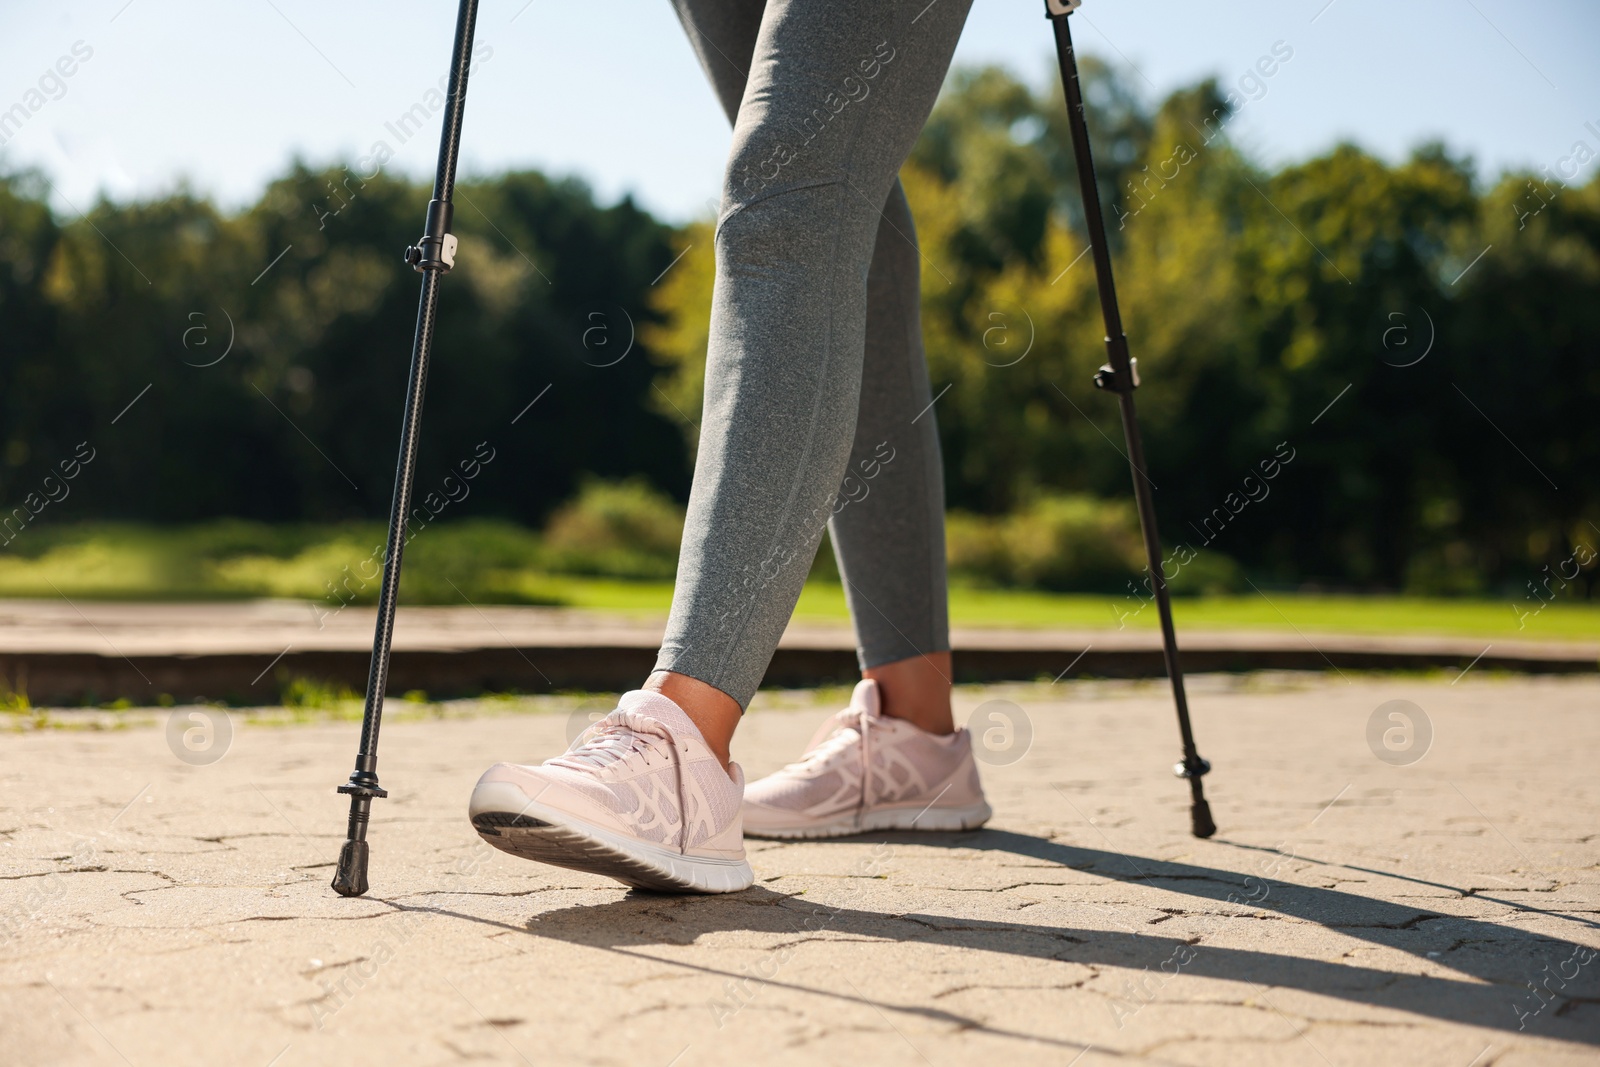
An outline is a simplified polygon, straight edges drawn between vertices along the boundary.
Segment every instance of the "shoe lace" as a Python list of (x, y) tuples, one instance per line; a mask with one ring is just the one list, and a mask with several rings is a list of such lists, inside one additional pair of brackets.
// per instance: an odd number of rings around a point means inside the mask
[(641, 755), (647, 764), (651, 762), (651, 756), (659, 751), (663, 738), (652, 731), (640, 730), (625, 722), (616, 721), (610, 715), (585, 730), (573, 743), (568, 751), (550, 762), (576, 770), (599, 770), (637, 754)]
[(861, 791), (857, 804), (857, 820), (863, 816), (871, 801), (872, 778), (871, 769), (872, 742), (871, 737), (873, 730), (881, 727), (881, 721), (863, 709), (849, 707), (837, 713), (822, 724), (799, 762), (791, 766), (798, 770), (812, 770), (855, 747), (860, 748)]
[(653, 757), (663, 757), (673, 766), (680, 822), (679, 844), (680, 854), (687, 851), (689, 824), (681, 751), (673, 736), (663, 722), (620, 707), (591, 726), (578, 736), (566, 753), (549, 761), (551, 765), (582, 771), (598, 770), (638, 755), (647, 766), (653, 762)]

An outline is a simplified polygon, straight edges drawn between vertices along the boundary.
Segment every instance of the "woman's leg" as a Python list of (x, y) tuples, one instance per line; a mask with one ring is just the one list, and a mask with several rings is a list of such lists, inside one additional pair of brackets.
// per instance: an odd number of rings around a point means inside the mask
[[(727, 743), (784, 630), (838, 496), (857, 426), (868, 325), (868, 277), (886, 198), (942, 83), (970, 0), (942, 0), (920, 10), (879, 0), (772, 0), (763, 8), (737, 117), (719, 224), (704, 418), (672, 612), (655, 674), (565, 754), (538, 766), (495, 764), (480, 778), (468, 808), (483, 839), (516, 856), (609, 875), (636, 887), (714, 892), (741, 890), (754, 880), (741, 843), (745, 828), (782, 836), (829, 834), (874, 825), (953, 830), (979, 825), (988, 818), (965, 730), (940, 738), (882, 714), (881, 693), (865, 680), (844, 716), (859, 728), (858, 759), (809, 783), (844, 798), (854, 819), (812, 802), (797, 812), (747, 802), (741, 770), (727, 760)], [(867, 733), (882, 739), (866, 760)]]
[(829, 529), (856, 629), (862, 673), (879, 684), (883, 714), (908, 720), (931, 733), (948, 734), (952, 731), (942, 460), (920, 326), (920, 257), (913, 220), (898, 180), (886, 200), (869, 275), (866, 347), (855, 442)]
[[(678, 692), (703, 732), (726, 734), (753, 693), (788, 620), (826, 522), (839, 508), (865, 667), (945, 650), (941, 545), (938, 575), (928, 573), (929, 545), (942, 540), (940, 515), (927, 530), (930, 500), (937, 500), (937, 445), (926, 447), (933, 428), (914, 421), (904, 339), (899, 366), (872, 367), (867, 402), (861, 392), (867, 346), (869, 266), (877, 282), (876, 245), (904, 204), (889, 192), (941, 85), (968, 4), (964, 0), (911, 11), (907, 5), (772, 2), (766, 5), (740, 100), (717, 240), (718, 267), (701, 444), (671, 619), (653, 685)], [(872, 405), (872, 430), (890, 429), (906, 448), (883, 467), (882, 437), (855, 449), (884, 479), (897, 461), (908, 473), (879, 495), (914, 498), (912, 506), (890, 516), (879, 546), (899, 536), (898, 523), (916, 513), (925, 527), (911, 542), (911, 579), (881, 584), (862, 534), (880, 513), (843, 480), (863, 403)], [(702, 4), (685, 1), (678, 9), (727, 109), (741, 64), (735, 35)], [(912, 292), (884, 325), (885, 336), (916, 337), (914, 251), (907, 214), (896, 236), (914, 266), (884, 284)], [(753, 5), (728, 4), (732, 19), (748, 21)], [(880, 547), (876, 558), (901, 567), (903, 561)], [(904, 393), (900, 403), (874, 403), (884, 393)]]
[(673, 0), (673, 5), (690, 43), (731, 125), (735, 124), (753, 61), (766, 0)]

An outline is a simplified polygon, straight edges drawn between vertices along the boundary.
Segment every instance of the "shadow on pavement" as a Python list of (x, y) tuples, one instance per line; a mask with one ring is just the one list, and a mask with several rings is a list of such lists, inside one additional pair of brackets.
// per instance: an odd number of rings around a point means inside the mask
[[(916, 912), (897, 914), (834, 907), (759, 887), (726, 897), (668, 897), (636, 892), (617, 902), (540, 913), (521, 929), (535, 936), (617, 951), (758, 985), (763, 982), (1006, 1034), (948, 1011), (872, 1000), (862, 995), (777, 981), (776, 967), (731, 972), (632, 951), (653, 944), (689, 945), (708, 933), (737, 931), (805, 937), (826, 934), (898, 942), (922, 942), (1019, 956), (1151, 971), (1158, 986), (1179, 959), (1178, 973), (1302, 991), (1458, 1023), (1600, 1046), (1600, 963), (1594, 950), (1506, 925), (1448, 915), (1340, 891), (1258, 879), (1235, 872), (1066, 845), (1027, 835), (991, 829), (959, 834), (893, 834), (871, 838), (888, 844), (1002, 851), (1122, 882), (1151, 885), (1182, 898), (1239, 903), (1410, 954), (1461, 973), (1461, 979), (1428, 976), (1265, 951), (1218, 946), (1160, 934), (1006, 923)], [(1108, 1001), (1136, 1011), (1139, 999), (1107, 987)], [(1263, 922), (1261, 942), (1273, 941), (1275, 928)]]

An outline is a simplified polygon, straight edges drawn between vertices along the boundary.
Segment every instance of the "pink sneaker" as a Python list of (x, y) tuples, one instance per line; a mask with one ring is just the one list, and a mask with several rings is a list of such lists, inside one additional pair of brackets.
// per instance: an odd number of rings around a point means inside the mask
[(984, 798), (968, 731), (964, 728), (950, 735), (933, 735), (906, 721), (881, 715), (878, 684), (866, 679), (856, 685), (850, 706), (825, 721), (801, 759), (747, 787), (744, 798), (744, 830), (749, 836), (777, 838), (825, 838), (878, 830), (966, 830), (982, 826), (993, 814)]
[(475, 829), (488, 843), (513, 855), (567, 868), (606, 875), (631, 886), (662, 891), (722, 893), (747, 889), (754, 879), (743, 848), (740, 806), (744, 775), (735, 763), (730, 780), (691, 720), (673, 701), (657, 693), (634, 691), (623, 695), (618, 708), (581, 735), (567, 752), (538, 766), (498, 763), (483, 774), (473, 792), (468, 810)]

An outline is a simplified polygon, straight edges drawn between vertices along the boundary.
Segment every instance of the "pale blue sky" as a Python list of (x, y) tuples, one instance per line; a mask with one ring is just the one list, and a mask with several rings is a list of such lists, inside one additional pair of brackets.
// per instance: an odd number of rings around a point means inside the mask
[[(86, 207), (100, 191), (119, 199), (167, 191), (181, 180), (231, 206), (250, 201), (296, 152), (315, 163), (364, 154), (392, 120), (418, 100), (446, 69), (455, 5), (447, 0), (131, 0), (0, 0), (0, 113), (21, 101), (78, 41), (93, 52), (53, 94), (0, 148), (0, 167), (39, 166), (57, 187), (61, 208)], [(1439, 138), (1474, 155), (1487, 176), (1507, 167), (1555, 163), (1581, 138), (1600, 148), (1585, 121), (1600, 129), (1600, 5), (1590, 0), (1332, 0), (1234, 0), (1087, 0), (1073, 25), (1080, 48), (1136, 67), (1135, 82), (1153, 99), (1207, 74), (1235, 80), (1280, 40), (1294, 52), (1230, 128), (1258, 158), (1270, 163), (1306, 158), (1345, 138), (1394, 159), (1423, 139)], [(468, 174), (528, 166), (585, 177), (607, 201), (629, 190), (646, 206), (674, 220), (696, 215), (716, 192), (728, 132), (666, 0), (560, 4), (552, 0), (483, 0), (478, 37), (494, 51), (471, 82), (463, 157)], [(1051, 43), (1039, 0), (976, 0), (957, 63), (1001, 62), (1037, 83), (1050, 74)], [(403, 146), (391, 168), (431, 175), (437, 125)]]

